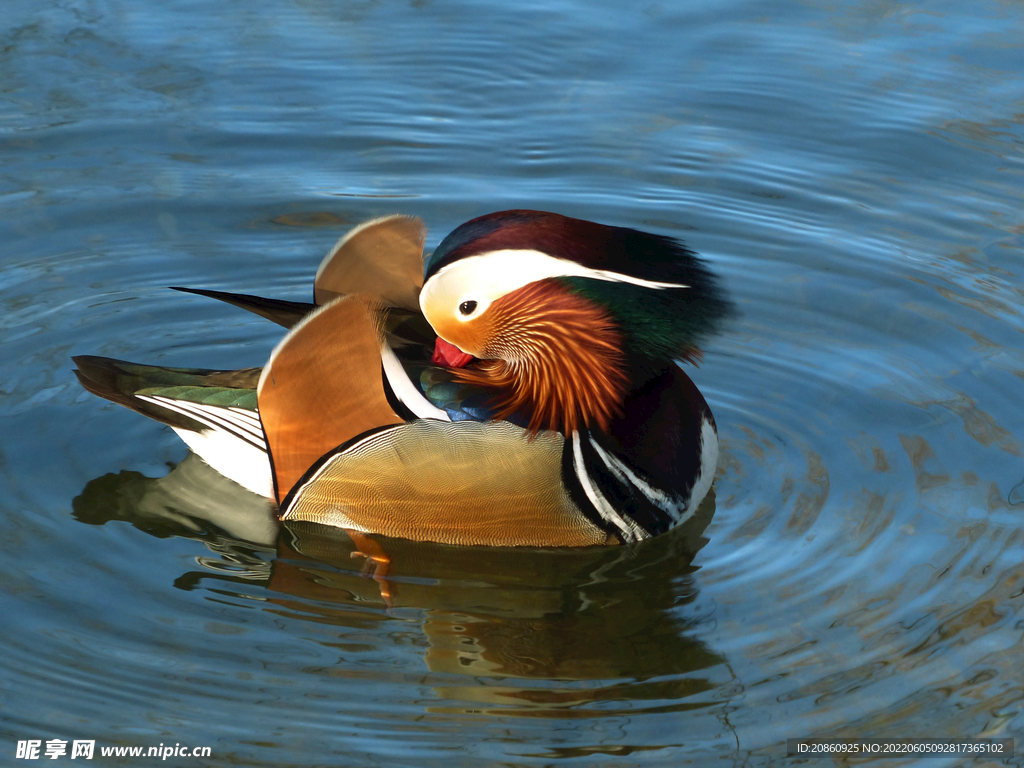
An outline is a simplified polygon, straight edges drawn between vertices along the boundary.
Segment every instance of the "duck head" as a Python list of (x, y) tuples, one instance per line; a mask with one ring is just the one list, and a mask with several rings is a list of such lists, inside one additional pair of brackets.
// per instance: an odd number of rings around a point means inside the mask
[(528, 422), (529, 431), (557, 430), (568, 436), (579, 428), (606, 430), (630, 390), (677, 359), (699, 358), (699, 343), (717, 328), (730, 309), (708, 268), (677, 240), (631, 229), (603, 225), (547, 212), (515, 210), (489, 214), (464, 223), (444, 239), (426, 262), (420, 307), (439, 338), (479, 360), (456, 374), (462, 381), (493, 389), (499, 419), (517, 414)]

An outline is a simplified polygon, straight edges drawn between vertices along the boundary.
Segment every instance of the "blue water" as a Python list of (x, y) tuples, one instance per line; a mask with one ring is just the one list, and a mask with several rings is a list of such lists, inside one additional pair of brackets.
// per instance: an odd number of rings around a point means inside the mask
[[(100, 746), (209, 745), (210, 758), (169, 758), (167, 765), (782, 765), (787, 736), (1023, 736), (1024, 437), (1022, 323), (1024, 9), (1012, 3), (789, 2), (543, 3), (143, 2), (139, 0), (6, 0), (0, 15), (0, 452), (1, 751), (13, 765), (19, 739), (95, 739), (97, 766), (147, 763), (99, 756)], [(363, 219), (400, 211), (426, 220), (429, 249), (463, 220), (508, 207), (531, 207), (680, 237), (709, 260), (741, 310), (692, 374), (714, 410), (724, 443), (712, 517), (702, 542), (675, 535), (632, 550), (566, 553), (498, 552), (395, 543), (395, 608), (388, 610), (345, 539), (313, 530), (275, 531), (259, 503), (217, 482), (168, 429), (82, 392), (71, 374), (70, 354), (96, 354), (159, 364), (226, 368), (261, 365), (280, 336), (278, 327), (214, 302), (165, 290), (181, 284), (307, 300), (318, 260), (341, 234)]]

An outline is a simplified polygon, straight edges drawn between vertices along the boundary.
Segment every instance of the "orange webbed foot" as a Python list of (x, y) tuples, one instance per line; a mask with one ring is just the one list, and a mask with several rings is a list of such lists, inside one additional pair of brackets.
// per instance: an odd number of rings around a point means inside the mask
[(361, 532), (345, 529), (347, 533), (356, 546), (356, 550), (349, 554), (351, 558), (365, 558), (361, 573), (371, 578), (377, 583), (380, 594), (388, 609), (394, 608), (393, 597), (397, 595), (397, 591), (388, 577), (391, 573), (392, 561), (383, 548), (373, 539)]

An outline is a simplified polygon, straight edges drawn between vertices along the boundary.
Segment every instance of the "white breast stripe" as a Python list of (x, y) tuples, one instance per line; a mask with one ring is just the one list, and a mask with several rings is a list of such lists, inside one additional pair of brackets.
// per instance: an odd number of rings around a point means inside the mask
[(419, 418), (432, 419), (443, 421), (452, 421), (447, 413), (429, 402), (410, 379), (391, 347), (385, 342), (381, 343), (381, 355), (384, 371), (388, 381), (396, 397)]
[(618, 527), (625, 542), (633, 542), (648, 538), (648, 534), (634, 522), (629, 521), (619, 514), (593, 484), (587, 473), (582, 456), (579, 433), (574, 431), (572, 436), (574, 467), (578, 478), (588, 498), (601, 517)]
[(679, 503), (667, 494), (651, 485), (637, 476), (627, 465), (615, 456), (608, 454), (590, 435), (589, 439), (591, 444), (611, 473), (617, 477), (623, 484), (634, 487), (644, 495), (652, 504), (670, 515), (673, 521), (673, 525), (680, 523), (684, 518)]
[(697, 508), (709, 491), (714, 480), (718, 460), (719, 448), (719, 441), (717, 433), (710, 420), (704, 418), (702, 422), (701, 439), (701, 472), (692, 487), (684, 519), (694, 514)]

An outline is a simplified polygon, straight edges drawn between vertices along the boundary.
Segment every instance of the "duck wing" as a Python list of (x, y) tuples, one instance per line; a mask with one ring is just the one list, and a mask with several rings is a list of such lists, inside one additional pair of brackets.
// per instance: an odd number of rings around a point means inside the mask
[(321, 262), (314, 280), (314, 303), (271, 299), (249, 294), (175, 286), (173, 290), (204, 296), (228, 303), (259, 315), (286, 328), (292, 328), (315, 308), (343, 295), (365, 294), (377, 297), (382, 305), (402, 309), (419, 317), (418, 295), (422, 285), (423, 250), (427, 229), (417, 216), (391, 215), (362, 223), (338, 240)]
[(71, 358), (77, 367), (74, 371), (83, 388), (94, 394), (173, 427), (198, 431), (205, 425), (194, 417), (155, 402), (155, 398), (176, 399), (218, 407), (233, 408), (255, 412), (256, 404), (255, 389), (262, 369), (219, 370), (152, 366), (97, 356), (81, 355)]
[(268, 497), (272, 496), (271, 472), (257, 406), (256, 386), (260, 375), (259, 367), (232, 371), (151, 366), (95, 356), (77, 356), (72, 359), (78, 367), (74, 372), (87, 391), (170, 426), (194, 452), (220, 473), (255, 493)]

